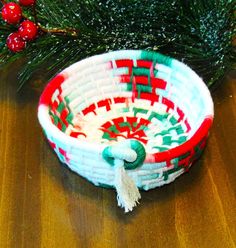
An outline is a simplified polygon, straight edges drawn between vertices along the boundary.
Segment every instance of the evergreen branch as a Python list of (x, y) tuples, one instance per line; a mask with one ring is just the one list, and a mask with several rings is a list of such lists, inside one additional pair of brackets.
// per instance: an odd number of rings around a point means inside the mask
[(37, 0), (37, 4), (31, 8), (24, 10), (24, 18), (35, 21), (39, 28), (40, 37), (26, 47), (23, 52), (16, 54), (11, 53), (6, 49), (5, 42), (6, 38), (15, 28), (0, 22), (0, 65), (21, 57), (26, 57), (27, 61), (19, 75), (20, 79), (19, 89), (25, 83), (38, 68), (44, 67), (49, 78), (55, 72), (79, 60), (92, 55), (108, 51), (122, 49), (139, 49), (156, 50), (174, 57), (185, 62), (198, 72), (211, 87), (235, 62), (235, 49), (231, 43), (236, 34), (235, 21), (235, 4), (234, 0), (158, 0), (119, 0), (115, 1), (105, 0), (89, 0), (71, 1), (59, 0), (55, 1), (43, 0)]

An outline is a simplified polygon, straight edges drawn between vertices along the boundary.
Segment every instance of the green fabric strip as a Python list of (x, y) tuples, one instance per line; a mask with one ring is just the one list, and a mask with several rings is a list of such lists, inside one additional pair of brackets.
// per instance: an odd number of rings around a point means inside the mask
[(167, 118), (169, 114), (168, 113), (162, 114), (157, 113), (155, 112), (151, 112), (150, 116), (148, 118), (149, 122), (150, 121), (154, 118), (156, 118), (158, 120), (162, 121), (162, 120)]
[[(150, 92), (152, 92), (152, 88), (153, 87), (144, 85), (138, 84), (136, 84), (136, 88), (139, 93), (144, 92), (152, 93)], [(127, 84), (127, 89), (128, 91), (132, 91), (133, 87), (133, 84)]]
[(163, 64), (167, 66), (171, 66), (172, 60), (173, 59), (169, 57), (155, 52), (147, 51), (142, 51), (141, 54), (141, 59), (146, 60), (153, 61), (157, 61), (157, 63)]

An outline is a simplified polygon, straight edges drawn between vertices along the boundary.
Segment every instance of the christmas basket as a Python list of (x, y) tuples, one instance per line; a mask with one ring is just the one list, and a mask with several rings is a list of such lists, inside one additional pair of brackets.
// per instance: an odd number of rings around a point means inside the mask
[(116, 188), (118, 205), (125, 208), (125, 212), (131, 211), (140, 199), (139, 189), (148, 190), (169, 183), (189, 169), (193, 162), (199, 158), (205, 146), (208, 133), (213, 121), (213, 103), (208, 89), (202, 80), (196, 73), (183, 63), (171, 58), (155, 52), (135, 50), (122, 50), (94, 56), (78, 62), (67, 68), (50, 81), (41, 95), (38, 110), (38, 118), (50, 145), (54, 150), (62, 163), (66, 164), (71, 169), (97, 186)]

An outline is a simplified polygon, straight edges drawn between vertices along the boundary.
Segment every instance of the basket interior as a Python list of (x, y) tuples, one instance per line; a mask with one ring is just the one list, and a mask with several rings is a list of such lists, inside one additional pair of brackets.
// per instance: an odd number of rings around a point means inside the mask
[(49, 114), (53, 123), (63, 132), (67, 135), (79, 139), (84, 139), (90, 141), (104, 143), (111, 143), (119, 141), (123, 139), (136, 139), (143, 143), (148, 153), (154, 153), (164, 151), (177, 146), (183, 143), (193, 135), (199, 127), (207, 114), (207, 101), (198, 83), (199, 77), (190, 69), (181, 63), (159, 54), (150, 52), (142, 52), (141, 54), (137, 52), (120, 52), (91, 58), (75, 64), (67, 69), (63, 74), (68, 76), (65, 81), (55, 90), (51, 97), (49, 105)]

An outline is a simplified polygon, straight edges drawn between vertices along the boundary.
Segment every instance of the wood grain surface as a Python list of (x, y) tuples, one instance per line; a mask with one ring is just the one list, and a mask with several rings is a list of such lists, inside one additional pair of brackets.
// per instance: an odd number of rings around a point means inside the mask
[[(116, 204), (116, 195), (114, 191), (96, 187), (61, 165), (43, 137), (37, 118), (37, 104), (39, 96), (37, 81), (32, 82), (33, 91), (27, 88), (20, 93), (16, 93), (18, 64), (0, 71), (0, 247), (16, 248), (21, 247), (34, 248), (41, 247), (58, 248), (62, 247), (101, 248), (119, 247), (124, 248), (134, 248), (138, 247), (147, 248), (167, 247), (200, 248), (229, 248), (236, 247), (236, 202), (235, 198), (236, 184), (236, 81), (234, 73), (228, 75), (221, 86), (213, 94), (215, 105), (215, 120), (205, 152), (199, 161), (192, 167), (190, 171), (171, 184), (148, 192), (142, 192), (141, 205), (129, 214), (125, 214)], [(43, 81), (43, 72), (41, 77)]]

